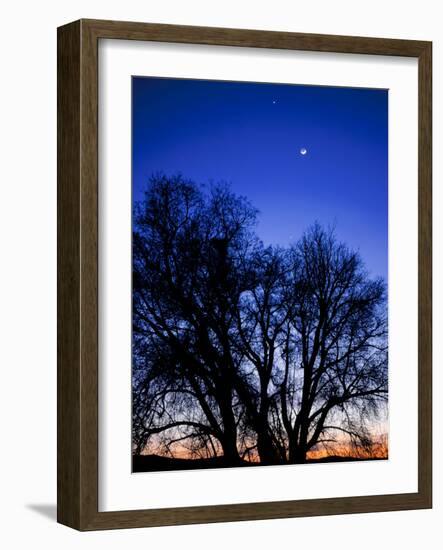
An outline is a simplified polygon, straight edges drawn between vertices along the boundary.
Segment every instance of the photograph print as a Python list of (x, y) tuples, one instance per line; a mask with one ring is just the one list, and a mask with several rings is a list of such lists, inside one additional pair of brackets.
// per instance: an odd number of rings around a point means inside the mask
[(183, 79), (133, 76), (132, 87), (132, 472), (279, 465), (314, 464), (343, 461), (386, 460), (388, 455), (388, 90), (377, 89)]

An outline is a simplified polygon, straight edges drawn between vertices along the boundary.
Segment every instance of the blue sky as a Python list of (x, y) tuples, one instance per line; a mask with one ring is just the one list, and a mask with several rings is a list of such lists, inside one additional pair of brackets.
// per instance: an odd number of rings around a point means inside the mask
[[(371, 274), (387, 278), (388, 217), (388, 91), (382, 90), (310, 86), (133, 77), (133, 198), (139, 200), (152, 173), (180, 174), (199, 183), (223, 181), (230, 183), (233, 191), (248, 198), (260, 211), (257, 232), (265, 244), (286, 245), (295, 240), (314, 222), (335, 226), (337, 236), (354, 249), (358, 249)], [(300, 152), (302, 147), (308, 151), (304, 156)]]

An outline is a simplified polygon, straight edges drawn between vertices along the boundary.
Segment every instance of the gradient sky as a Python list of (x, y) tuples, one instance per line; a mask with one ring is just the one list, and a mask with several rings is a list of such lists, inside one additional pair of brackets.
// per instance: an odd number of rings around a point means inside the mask
[[(151, 173), (162, 172), (169, 176), (178, 173), (199, 183), (227, 181), (235, 193), (246, 196), (260, 212), (257, 232), (264, 243), (286, 245), (295, 240), (315, 221), (335, 226), (337, 236), (352, 248), (359, 250), (370, 274), (387, 278), (388, 214), (388, 91), (382, 90), (291, 85), (170, 79), (166, 78), (133, 77), (133, 198), (140, 200)], [(306, 156), (299, 153), (302, 148), (307, 148)]]

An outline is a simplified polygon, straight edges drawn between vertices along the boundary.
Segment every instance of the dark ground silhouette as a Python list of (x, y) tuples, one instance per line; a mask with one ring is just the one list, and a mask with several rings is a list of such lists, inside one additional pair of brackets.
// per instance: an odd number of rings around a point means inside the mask
[[(193, 459), (173, 458), (156, 455), (135, 455), (133, 458), (133, 472), (173, 471), (182, 470), (207, 469), (214, 468), (241, 467), (245, 467), (264, 466), (258, 462), (252, 462), (243, 460), (238, 463), (234, 464), (226, 462), (223, 457), (216, 457), (205, 459)], [(367, 458), (336, 456), (332, 455), (314, 459), (307, 459), (305, 463), (322, 463), (345, 462), (363, 461), (372, 460), (385, 460), (388, 458)]]

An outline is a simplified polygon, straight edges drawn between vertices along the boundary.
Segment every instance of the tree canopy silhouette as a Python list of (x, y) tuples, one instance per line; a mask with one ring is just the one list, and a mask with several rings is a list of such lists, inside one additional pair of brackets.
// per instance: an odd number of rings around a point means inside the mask
[(144, 198), (134, 208), (133, 253), (133, 442), (135, 455), (154, 446), (156, 453), (173, 456), (178, 445), (193, 457), (223, 457), (224, 465), (236, 465), (247, 459), (269, 464), (304, 462), (312, 449), (344, 438), (352, 445), (371, 448), (370, 423), (387, 400), (387, 332), (385, 283), (368, 277), (359, 255), (337, 240), (333, 232), (315, 224), (291, 247), (265, 247), (255, 234), (257, 211), (246, 198), (235, 196), (226, 185), (216, 185), (207, 190), (179, 176), (169, 177), (159, 175), (151, 179)]

